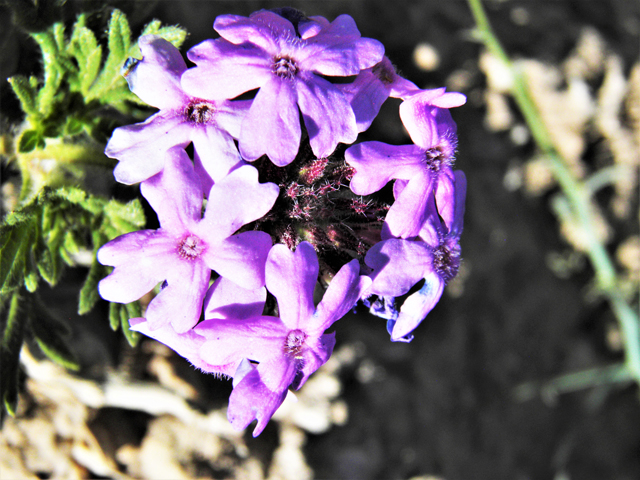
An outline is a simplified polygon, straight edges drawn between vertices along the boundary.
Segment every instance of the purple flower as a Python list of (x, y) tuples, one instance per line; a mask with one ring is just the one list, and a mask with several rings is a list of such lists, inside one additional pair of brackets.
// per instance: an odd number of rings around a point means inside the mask
[(230, 398), (228, 417), (233, 426), (239, 429), (246, 428), (254, 419), (258, 420), (253, 436), (259, 435), (284, 399), (289, 388), (299, 389), (309, 376), (329, 359), (335, 343), (335, 333), (325, 334), (325, 330), (350, 310), (371, 282), (368, 277), (360, 276), (358, 262), (354, 260), (342, 267), (332, 280), (321, 302), (315, 307), (312, 299), (319, 271), (318, 260), (314, 249), (308, 242), (301, 242), (294, 253), (282, 244), (275, 245), (269, 253), (266, 268), (266, 288), (277, 298), (280, 317), (256, 316), (242, 320), (206, 320), (194, 328), (195, 332), (207, 338), (200, 350), (200, 358), (212, 365), (235, 365), (234, 388)]
[(245, 160), (254, 160), (265, 154), (278, 166), (288, 165), (297, 155), (301, 137), (298, 106), (302, 113), (313, 153), (320, 159), (331, 154), (339, 142), (350, 143), (355, 142), (358, 132), (355, 117), (348, 98), (323, 76), (352, 76), (382, 60), (384, 48), (378, 41), (361, 37), (352, 18), (343, 14), (332, 22), (312, 21), (298, 25), (300, 37), (290, 21), (271, 11), (260, 11), (252, 14), (249, 18), (235, 15), (222, 15), (215, 20), (214, 28), (223, 39), (208, 40), (192, 48), (187, 55), (198, 66), (183, 75), (182, 84), (186, 91), (203, 98), (218, 99), (234, 98), (242, 93), (260, 88), (243, 123), (239, 141), (240, 152)]
[(187, 95), (181, 88), (180, 77), (188, 69), (178, 49), (163, 38), (153, 35), (140, 37), (139, 44), (143, 59), (139, 61), (130, 59), (134, 64), (123, 72), (131, 90), (143, 101), (161, 110), (142, 123), (116, 128), (104, 152), (108, 156), (120, 160), (114, 171), (115, 179), (121, 183), (132, 184), (146, 180), (162, 170), (166, 152), (173, 146), (185, 147), (192, 142), (204, 170), (211, 179), (205, 178), (205, 185), (210, 187), (211, 183), (221, 178), (242, 161), (233, 140), (239, 136), (241, 122), (249, 108), (251, 101), (219, 101), (207, 100)]
[(440, 220), (435, 204), (432, 197), (427, 209), (429, 216), (420, 232), (419, 240), (390, 239), (377, 243), (366, 253), (365, 262), (373, 271), (371, 275), (373, 282), (369, 293), (384, 297), (396, 297), (406, 294), (415, 284), (424, 278), (424, 284), (420, 290), (410, 295), (403, 304), (395, 321), (391, 320), (388, 324), (392, 341), (411, 341), (410, 334), (434, 307), (441, 297), (446, 283), (456, 275), (460, 264), (460, 254), (459, 239), (463, 228), (464, 202), (466, 194), (466, 180), (462, 171), (454, 171), (454, 179), (453, 221), (449, 226)]
[(339, 84), (338, 86), (348, 98), (355, 114), (359, 133), (367, 130), (379, 112), (380, 108), (388, 97), (399, 98), (405, 98), (421, 90), (416, 85), (398, 75), (390, 60), (385, 56), (379, 63), (367, 69), (361, 71), (354, 82), (345, 84)]
[(400, 106), (400, 116), (415, 145), (394, 146), (379, 142), (366, 142), (347, 148), (344, 159), (357, 170), (350, 184), (352, 192), (361, 195), (368, 195), (381, 189), (392, 179), (396, 179), (394, 186), (395, 201), (387, 214), (383, 231), (383, 237), (409, 238), (417, 236), (428, 217), (427, 205), (434, 191), (439, 212), (449, 226), (452, 221), (453, 174), (451, 167), (454, 160), (456, 126), (447, 109), (465, 103), (465, 96), (459, 93), (445, 93), (445, 89), (420, 91), (409, 96)]
[(264, 264), (273, 240), (266, 232), (252, 231), (231, 235), (241, 227), (265, 215), (272, 207), (278, 195), (279, 188), (273, 183), (258, 184), (258, 170), (248, 165), (239, 167), (213, 186), (210, 192), (204, 218), (202, 217), (203, 193), (192, 164), (185, 151), (177, 147), (169, 150), (163, 171), (142, 184), (141, 191), (158, 215), (161, 228), (157, 230), (143, 230), (118, 237), (101, 248), (98, 253), (98, 259), (102, 264), (116, 267), (114, 271), (99, 283), (100, 296), (109, 301), (127, 303), (137, 300), (161, 282), (166, 280), (166, 285), (149, 305), (146, 314), (150, 329), (157, 329), (169, 322), (178, 333), (185, 332), (196, 324), (200, 316), (204, 296), (208, 288), (211, 270), (245, 288), (254, 289), (264, 285)]
[[(230, 319), (241, 320), (252, 317), (258, 316), (262, 313), (266, 298), (266, 289), (263, 287), (253, 290), (244, 289), (224, 277), (219, 277), (212, 285), (206, 294), (204, 302), (205, 318), (214, 319)], [(212, 365), (203, 360), (199, 352), (207, 339), (193, 329), (178, 334), (169, 323), (152, 331), (147, 320), (143, 318), (134, 318), (130, 320), (131, 329), (139, 332), (164, 344), (189, 361), (195, 367), (207, 373), (211, 373), (219, 376), (232, 377), (237, 370), (238, 362), (234, 361), (225, 365)]]

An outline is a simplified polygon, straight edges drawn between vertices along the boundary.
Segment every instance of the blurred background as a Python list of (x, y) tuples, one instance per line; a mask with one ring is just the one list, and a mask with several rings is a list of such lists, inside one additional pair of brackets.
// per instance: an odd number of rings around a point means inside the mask
[[(362, 310), (336, 323), (337, 345), (331, 361), (298, 393), (298, 403), (287, 401), (259, 439), (229, 430), (224, 414), (231, 384), (197, 372), (167, 348), (145, 338), (132, 350), (119, 332), (111, 332), (104, 307), (82, 317), (76, 315), (77, 292), (84, 273), (69, 269), (56, 289), (42, 288), (43, 299), (73, 327), (73, 344), (83, 369), (74, 375), (37, 356), (35, 348), (23, 356), (24, 388), (17, 417), (3, 419), (0, 478), (75, 478), (418, 479), (422, 480), (503, 479), (640, 479), (640, 407), (637, 384), (619, 383), (561, 392), (546, 385), (560, 375), (611, 364), (623, 358), (620, 332), (609, 306), (594, 293), (593, 272), (581, 249), (581, 240), (570, 224), (559, 223), (550, 204), (558, 188), (539, 154), (521, 115), (508, 94), (508, 75), (471, 35), (474, 24), (467, 2), (428, 0), (214, 1), (68, 1), (54, 13), (69, 25), (81, 11), (99, 12), (107, 19), (114, 6), (127, 13), (135, 37), (152, 18), (185, 27), (190, 33), (181, 51), (216, 35), (211, 26), (217, 14), (247, 15), (258, 9), (289, 5), (332, 20), (344, 12), (354, 18), (363, 36), (379, 39), (399, 72), (422, 88), (446, 87), (467, 94), (468, 104), (452, 111), (460, 135), (456, 167), (467, 174), (468, 190), (460, 272), (409, 344), (390, 343), (383, 321)], [(623, 165), (627, 173), (596, 193), (598, 226), (626, 286), (637, 291), (640, 263), (637, 184), (640, 130), (640, 3), (634, 0), (493, 0), (484, 2), (494, 30), (510, 56), (527, 72), (533, 97), (558, 148), (578, 179), (610, 166)], [(4, 78), (38, 72), (40, 57), (36, 44), (12, 20), (30, 28), (52, 21), (50, 11), (25, 20), (12, 17), (10, 1), (0, 8), (2, 129), (21, 120), (19, 105)], [(370, 130), (358, 139), (399, 144), (410, 143), (397, 114), (399, 102), (389, 98)]]

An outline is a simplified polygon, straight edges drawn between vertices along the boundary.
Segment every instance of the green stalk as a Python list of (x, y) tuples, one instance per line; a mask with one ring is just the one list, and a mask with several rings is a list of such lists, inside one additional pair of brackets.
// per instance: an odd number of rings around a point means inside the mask
[(592, 211), (591, 196), (592, 190), (587, 183), (576, 178), (553, 144), (551, 137), (530, 95), (526, 79), (522, 72), (514, 66), (492, 30), (481, 0), (467, 0), (476, 24), (476, 33), (489, 52), (502, 61), (512, 74), (513, 81), (511, 93), (523, 115), (535, 141), (547, 160), (553, 174), (572, 209), (573, 217), (584, 234), (587, 241), (585, 252), (589, 258), (595, 273), (596, 283), (602, 294), (608, 301), (617, 319), (623, 336), (625, 355), (625, 367), (636, 382), (640, 386), (640, 324), (637, 313), (630, 306), (620, 293), (615, 266), (604, 244), (598, 238)]

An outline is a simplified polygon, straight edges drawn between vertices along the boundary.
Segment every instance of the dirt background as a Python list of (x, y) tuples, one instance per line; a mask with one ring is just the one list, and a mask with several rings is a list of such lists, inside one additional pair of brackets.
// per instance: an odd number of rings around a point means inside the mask
[[(389, 343), (383, 321), (364, 313), (347, 316), (336, 325), (338, 361), (324, 378), (332, 379), (312, 405), (324, 405), (325, 424), (273, 420), (259, 439), (218, 431), (219, 450), (208, 450), (202, 445), (213, 440), (183, 417), (184, 431), (172, 423), (171, 416), (107, 400), (93, 404), (47, 394), (46, 378), (68, 378), (58, 370), (42, 374), (42, 380), (27, 381), (19, 420), (5, 420), (2, 480), (9, 480), (22, 460), (25, 471), (43, 478), (167, 478), (235, 478), (402, 479), (640, 479), (640, 407), (636, 385), (608, 386), (555, 396), (516, 396), (516, 388), (524, 383), (548, 380), (561, 374), (610, 363), (623, 358), (610, 334), (616, 322), (604, 302), (588, 299), (591, 274), (586, 260), (562, 277), (548, 265), (554, 254), (573, 259), (549, 207), (550, 190), (533, 196), (518, 176), (535, 151), (533, 143), (513, 129), (522, 123), (513, 107), (507, 127), (492, 128), (487, 118), (487, 82), (478, 62), (482, 48), (471, 39), (472, 18), (465, 1), (350, 0), (288, 2), (307, 13), (332, 19), (343, 12), (352, 15), (363, 35), (383, 41), (387, 54), (405, 76), (426, 89), (445, 85), (464, 92), (470, 101), (453, 112), (459, 131), (458, 168), (466, 173), (469, 185), (462, 249), (464, 261), (461, 275), (420, 327), (412, 344)], [(558, 66), (573, 52), (587, 26), (597, 33), (609, 51), (620, 56), (626, 78), (639, 55), (640, 4), (633, 0), (568, 0), (524, 1), (486, 1), (492, 25), (511, 56)], [(82, 376), (108, 385), (115, 377), (151, 387), (154, 382), (188, 400), (187, 405), (201, 416), (225, 405), (231, 385), (194, 372), (183, 360), (146, 341), (132, 351), (118, 334), (110, 331), (103, 310), (81, 318), (75, 315), (75, 297), (82, 275), (69, 270), (62, 285), (47, 295), (60, 316), (74, 323), (74, 341), (83, 363)], [(191, 34), (183, 50), (215, 34), (211, 28), (215, 16), (225, 13), (246, 15), (258, 9), (284, 5), (276, 2), (215, 1), (147, 2), (108, 2), (126, 11), (137, 29), (152, 18), (185, 26)], [(399, 144), (408, 142), (397, 116), (397, 102), (390, 101), (365, 137)], [(75, 433), (62, 433), (56, 419), (64, 409), (68, 422), (72, 411), (84, 412), (73, 426), (84, 434), (86, 451), (103, 454), (104, 470), (77, 453)], [(21, 53), (13, 63), (3, 59), (4, 77), (29, 71), (35, 49), (20, 33), (10, 43)], [(590, 169), (609, 161), (595, 134), (580, 132), (587, 139), (581, 159)], [(613, 221), (612, 249), (637, 230), (637, 198), (628, 219)], [(19, 421), (53, 423), (51, 446), (36, 447), (38, 435)], [(430, 45), (440, 61), (420, 69), (413, 57), (418, 44)], [(139, 459), (146, 450), (157, 465), (173, 454), (178, 470), (154, 471)], [(56, 470), (44, 460), (46, 448), (68, 454), (70, 466)], [(171, 371), (166, 378), (148, 366), (156, 361)], [(68, 14), (93, 2), (69, 2)], [(589, 86), (597, 90), (603, 79), (596, 76)], [(152, 395), (138, 403), (148, 406), (157, 401)], [(3, 102), (11, 102), (3, 85)]]

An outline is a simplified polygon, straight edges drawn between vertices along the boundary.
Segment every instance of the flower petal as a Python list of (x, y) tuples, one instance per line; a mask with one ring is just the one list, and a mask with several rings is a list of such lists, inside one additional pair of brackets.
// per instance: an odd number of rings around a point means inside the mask
[(356, 173), (352, 179), (350, 185), (351, 190), (358, 195), (367, 195), (382, 189), (392, 178), (409, 180), (419, 174), (424, 174), (424, 151), (414, 145), (395, 146), (375, 141), (360, 143), (348, 148), (345, 153), (345, 159), (347, 163), (356, 169)]
[(150, 303), (145, 314), (150, 329), (154, 330), (170, 323), (174, 330), (178, 333), (184, 333), (196, 325), (199, 320), (202, 309), (203, 300), (207, 290), (211, 272), (203, 262), (194, 260), (179, 259), (168, 268), (166, 273), (167, 285)]
[(137, 62), (134, 66), (123, 73), (131, 91), (147, 104), (162, 109), (176, 109), (185, 104), (188, 98), (183, 92), (180, 83), (180, 76), (188, 68), (178, 49), (162, 37), (155, 35), (145, 35), (140, 38), (138, 42), (143, 59)]
[(243, 158), (250, 161), (254, 160), (265, 154), (278, 166), (284, 166), (292, 162), (298, 152), (301, 136), (301, 129), (297, 104), (297, 94), (291, 81), (273, 77), (261, 87), (255, 98), (247, 116), (243, 122), (239, 143), (240, 152)]
[(318, 305), (315, 313), (305, 329), (306, 333), (312, 333), (318, 336), (331, 326), (333, 323), (343, 317), (348, 311), (352, 309), (363, 293), (371, 284), (371, 278), (359, 275), (360, 267), (358, 261), (354, 259), (341, 268), (331, 281), (321, 301)]
[(291, 252), (285, 245), (280, 244), (274, 245), (269, 253), (266, 266), (266, 280), (267, 288), (276, 298), (278, 302), (280, 317), (284, 324), (291, 330), (299, 328), (305, 328), (305, 323), (314, 312), (313, 293), (316, 284), (319, 271), (319, 265), (316, 253), (313, 247), (308, 242), (302, 242), (297, 247), (295, 252)]
[(162, 170), (167, 151), (174, 146), (185, 147), (190, 143), (190, 128), (181, 115), (177, 115), (172, 112), (160, 112), (148, 118), (145, 122), (121, 127), (115, 129), (105, 149), (105, 155), (111, 158), (116, 158), (120, 161), (114, 170), (114, 176), (119, 183), (132, 184), (144, 181)]
[(264, 216), (272, 208), (279, 194), (279, 187), (273, 183), (259, 183), (257, 169), (250, 165), (243, 165), (231, 172), (213, 186), (209, 194), (207, 206), (204, 217), (198, 228), (209, 232), (219, 238), (226, 238), (243, 226)]
[(283, 364), (277, 363), (273, 365), (260, 365), (251, 369), (234, 388), (230, 396), (227, 417), (233, 428), (241, 430), (247, 427), (254, 419), (259, 420), (253, 432), (255, 438), (262, 432), (273, 415), (287, 396), (287, 388), (275, 391), (270, 389), (263, 383), (260, 370), (277, 368), (281, 377), (292, 378), (295, 374), (295, 369), (291, 363)]
[(226, 176), (231, 170), (245, 163), (242, 159), (232, 138), (229, 134), (221, 130), (215, 125), (202, 125), (193, 129), (192, 137), (194, 148), (198, 155), (199, 162), (207, 176), (211, 179), (211, 183), (207, 182), (209, 189), (205, 190), (208, 193), (212, 185)]
[(433, 178), (428, 171), (416, 175), (407, 184), (389, 210), (385, 218), (385, 223), (389, 232), (393, 237), (400, 238), (410, 238), (418, 235), (423, 225), (429, 216), (429, 212), (427, 206), (429, 200), (433, 194)]
[(153, 330), (150, 329), (147, 321), (143, 318), (133, 318), (129, 320), (131, 330), (139, 332), (164, 344), (189, 361), (195, 367), (207, 373), (211, 373), (219, 375), (223, 375), (231, 377), (235, 372), (235, 365), (232, 369), (227, 366), (211, 365), (200, 358), (199, 354), (199, 350), (206, 339), (192, 330), (179, 334), (169, 325)]
[(302, 369), (296, 375), (292, 388), (300, 389), (311, 375), (327, 362), (331, 355), (335, 346), (335, 332), (322, 335), (318, 337), (310, 337), (315, 341), (311, 344), (307, 343), (303, 353), (304, 357), (302, 364)]
[(172, 148), (167, 152), (164, 170), (141, 184), (141, 192), (157, 214), (161, 227), (169, 231), (179, 234), (192, 228), (196, 222), (200, 221), (203, 201), (203, 194), (200, 183), (191, 161), (185, 151), (181, 148)]
[(271, 358), (281, 356), (285, 338), (287, 334), (287, 329), (278, 318), (264, 316), (237, 320), (239, 319), (222, 320), (216, 319), (203, 321), (194, 328), (195, 332), (206, 338), (206, 342), (201, 346), (199, 353), (203, 360), (214, 365), (221, 364), (232, 364), (237, 366), (243, 358), (259, 362), (266, 362)]
[(182, 76), (181, 81), (182, 87), (186, 93), (193, 96), (211, 100), (221, 100), (232, 99), (243, 93), (256, 89), (273, 77), (270, 57), (266, 56), (264, 51), (249, 44), (241, 45), (235, 45), (223, 39), (207, 40), (191, 48), (187, 53), (187, 57), (198, 66), (187, 70)]
[(455, 206), (454, 210), (453, 221), (449, 229), (451, 235), (458, 237), (462, 234), (463, 228), (463, 223), (465, 208), (465, 202), (467, 187), (467, 183), (465, 175), (462, 171), (458, 170), (453, 172), (455, 176)]
[(374, 270), (370, 276), (374, 280), (369, 292), (377, 295), (397, 297), (406, 293), (431, 269), (432, 257), (430, 247), (423, 242), (419, 242), (397, 239), (391, 239), (379, 243), (370, 248), (365, 257), (365, 263)]
[(211, 269), (242, 287), (248, 289), (257, 289), (265, 285), (265, 264), (269, 250), (272, 244), (272, 240), (269, 234), (259, 231), (248, 231), (229, 237), (211, 249), (207, 249), (203, 254), (203, 259)]
[(233, 282), (223, 277), (219, 277), (210, 287), (204, 299), (204, 319), (246, 319), (252, 317), (259, 317), (263, 311), (266, 299), (266, 289), (262, 287), (254, 290), (250, 290), (240, 287)]
[(413, 142), (426, 150), (438, 144), (439, 137), (448, 134), (455, 134), (456, 126), (447, 108), (451, 107), (440, 108), (435, 104), (457, 106), (461, 99), (453, 93), (446, 93), (444, 88), (429, 90), (423, 90), (406, 98), (399, 108), (401, 119)]
[(338, 143), (352, 143), (356, 140), (358, 133), (356, 119), (348, 99), (338, 88), (326, 80), (314, 75), (310, 75), (305, 80), (297, 81), (298, 101), (309, 136), (310, 143), (313, 153), (319, 158), (326, 158), (334, 151)]
[(144, 230), (123, 235), (103, 246), (98, 252), (97, 258), (100, 263), (116, 267), (111, 274), (99, 282), (98, 289), (101, 297), (109, 301), (121, 303), (129, 303), (140, 298), (166, 278), (166, 271), (167, 265), (172, 263), (174, 244), (172, 238), (167, 236), (161, 231)]
[(362, 71), (356, 78), (355, 82), (344, 84), (337, 84), (336, 87), (339, 88), (348, 100), (355, 115), (358, 131), (362, 132), (368, 129), (375, 118), (378, 114), (382, 105), (389, 96), (389, 89), (368, 69)]
[(360, 34), (352, 17), (345, 14), (339, 16), (328, 26), (324, 28), (317, 34), (307, 39), (307, 43), (299, 56), (301, 65), (306, 69), (317, 72), (323, 75), (336, 76), (344, 76), (357, 75), (361, 70), (371, 67), (381, 61), (384, 55), (384, 47), (379, 41), (368, 38), (361, 38)]
[(216, 18), (214, 24), (214, 29), (226, 40), (237, 45), (245, 43), (251, 43), (271, 53), (278, 50), (277, 38), (292, 38), (296, 36), (295, 29), (291, 22), (273, 12), (263, 10), (252, 13), (249, 18), (237, 15), (221, 15)]
[(425, 278), (425, 284), (419, 291), (414, 293), (407, 298), (401, 308), (400, 313), (391, 333), (391, 341), (400, 341), (414, 330), (434, 307), (440, 299), (444, 289), (445, 283), (435, 272), (431, 272)]

